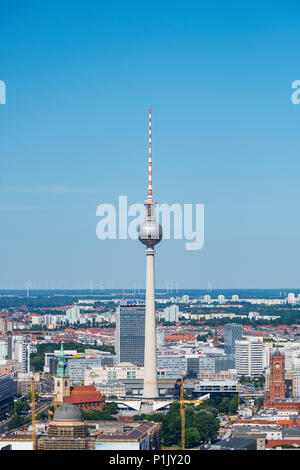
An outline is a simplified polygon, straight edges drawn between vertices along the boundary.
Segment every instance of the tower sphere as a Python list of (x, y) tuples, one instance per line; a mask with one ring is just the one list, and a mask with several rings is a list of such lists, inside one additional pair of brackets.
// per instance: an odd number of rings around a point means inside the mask
[(150, 220), (145, 219), (140, 225), (138, 229), (139, 240), (144, 244), (149, 247), (151, 247), (159, 243), (162, 239), (162, 228), (158, 221), (154, 219)]

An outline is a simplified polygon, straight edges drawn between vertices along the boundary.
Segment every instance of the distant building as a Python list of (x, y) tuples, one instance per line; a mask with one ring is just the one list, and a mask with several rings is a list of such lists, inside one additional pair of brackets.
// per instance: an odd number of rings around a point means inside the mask
[(235, 351), (235, 342), (236, 340), (240, 340), (242, 336), (242, 325), (234, 323), (229, 323), (224, 325), (224, 350), (225, 354), (232, 355), (234, 355)]
[[(51, 327), (55, 328), (57, 324), (57, 317), (56, 315), (46, 314), (43, 318), (43, 322), (46, 327)], [(33, 318), (35, 318), (34, 316)]]
[(71, 325), (76, 323), (80, 322), (80, 308), (78, 305), (74, 305), (74, 306), (66, 310), (65, 320)]
[(31, 322), (32, 326), (35, 325), (41, 325), (43, 322), (43, 317), (42, 315), (32, 314), (31, 318)]
[(13, 360), (18, 362), (23, 365), (22, 366), (22, 372), (29, 373), (30, 371), (30, 341), (29, 341), (22, 336), (19, 336), (15, 335), (14, 337), (13, 335)]
[(103, 384), (99, 383), (98, 382), (96, 387), (102, 394), (104, 396), (107, 398), (115, 396), (119, 398), (120, 397), (125, 397), (126, 395), (126, 388), (125, 384), (119, 381), (111, 381), (111, 382)]
[(187, 358), (184, 356), (162, 356), (158, 355), (157, 358), (157, 367), (164, 371), (165, 372), (164, 377), (169, 378), (180, 378), (181, 374), (186, 372), (187, 370)]
[(5, 359), (7, 358), (8, 350), (8, 345), (6, 341), (1, 341), (0, 344), (0, 359)]
[(289, 303), (295, 303), (296, 301), (295, 294), (293, 293), (289, 293), (287, 297), (288, 304)]
[(92, 385), (94, 384), (97, 388), (97, 384), (101, 384), (113, 382), (117, 381), (121, 381), (121, 382), (125, 379), (144, 379), (144, 368), (135, 365), (131, 363), (120, 363), (116, 365), (92, 369), (88, 368), (85, 369), (85, 374), (84, 385)]
[(102, 362), (101, 358), (88, 358), (85, 357), (81, 358), (72, 358), (67, 361), (67, 369), (71, 384), (79, 385), (84, 383), (84, 372), (86, 368), (98, 368), (102, 366)]
[(175, 304), (174, 304), (165, 308), (163, 312), (164, 313), (159, 316), (162, 318), (166, 321), (169, 322), (178, 322), (179, 318), (179, 306)]
[(163, 329), (156, 328), (156, 347), (159, 348), (165, 344), (165, 334)]

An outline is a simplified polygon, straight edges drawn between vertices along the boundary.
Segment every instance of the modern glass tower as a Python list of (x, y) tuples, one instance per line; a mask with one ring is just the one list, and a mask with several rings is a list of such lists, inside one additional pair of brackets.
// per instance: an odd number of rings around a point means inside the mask
[(145, 306), (125, 304), (125, 303), (117, 307), (116, 314), (116, 330), (115, 345), (117, 360), (117, 365), (121, 362), (129, 362), (138, 365), (144, 365), (145, 328)]
[(224, 327), (224, 350), (225, 354), (230, 355), (234, 355), (235, 351), (235, 342), (236, 340), (240, 340), (242, 336), (242, 325), (234, 323), (229, 323), (231, 324), (226, 324)]

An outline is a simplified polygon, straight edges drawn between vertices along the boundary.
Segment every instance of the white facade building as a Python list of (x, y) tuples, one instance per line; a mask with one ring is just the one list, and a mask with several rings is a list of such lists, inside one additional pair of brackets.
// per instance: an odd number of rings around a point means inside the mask
[(30, 373), (30, 343), (26, 342), (23, 337), (24, 336), (14, 336), (13, 351), (13, 359), (21, 364), (22, 364), (22, 371), (26, 373)]
[(179, 320), (179, 306), (175, 304), (165, 308), (163, 313), (163, 317), (165, 321), (172, 322), (178, 322)]
[(65, 319), (71, 324), (78, 323), (76, 322), (80, 321), (80, 308), (78, 305), (74, 305), (74, 306), (66, 310), (66, 314)]
[(248, 337), (244, 340), (239, 340), (235, 341), (235, 367), (237, 371), (238, 376), (257, 376), (262, 375), (264, 371), (263, 362), (263, 342), (261, 337)]
[(115, 366), (111, 366), (100, 368), (86, 368), (84, 376), (84, 385), (89, 385), (106, 384), (110, 382), (121, 381), (125, 379), (144, 379), (144, 367), (136, 366), (130, 363), (121, 363)]

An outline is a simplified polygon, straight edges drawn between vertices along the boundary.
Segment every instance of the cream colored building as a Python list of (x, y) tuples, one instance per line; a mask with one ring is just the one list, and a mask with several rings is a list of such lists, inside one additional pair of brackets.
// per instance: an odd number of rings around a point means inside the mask
[(109, 366), (101, 368), (86, 368), (84, 376), (84, 385), (101, 384), (104, 384), (115, 381), (121, 381), (125, 379), (144, 379), (144, 367), (141, 367), (128, 363), (123, 362), (115, 366)]

